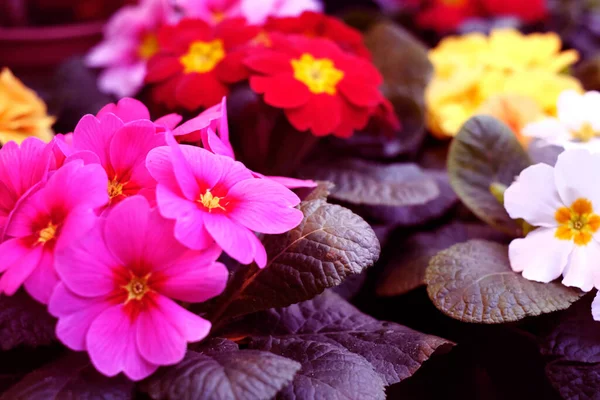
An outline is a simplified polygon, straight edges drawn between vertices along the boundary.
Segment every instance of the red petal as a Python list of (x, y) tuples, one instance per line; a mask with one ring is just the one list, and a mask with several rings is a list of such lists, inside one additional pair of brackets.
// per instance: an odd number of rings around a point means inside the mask
[(337, 137), (347, 138), (353, 135), (356, 130), (360, 130), (365, 128), (371, 116), (371, 111), (367, 108), (362, 108), (356, 107), (347, 102), (343, 102), (341, 108), (342, 121), (334, 133)]
[(264, 101), (271, 106), (281, 108), (295, 108), (305, 104), (309, 101), (311, 95), (306, 85), (293, 78), (293, 77), (287, 74), (281, 74), (269, 78), (269, 82), (265, 92)]
[(261, 54), (256, 56), (251, 56), (245, 59), (244, 64), (254, 71), (269, 75), (273, 75), (282, 72), (292, 71), (290, 57), (286, 55), (270, 51), (266, 51)]
[(152, 90), (152, 97), (155, 102), (160, 104), (164, 104), (168, 109), (173, 109), (177, 108), (177, 101), (175, 96), (176, 88), (181, 76), (177, 75), (162, 82), (156, 85)]
[(226, 58), (222, 60), (216, 68), (216, 72), (220, 80), (221, 80), (227, 83), (235, 83), (244, 80), (248, 77), (249, 73), (243, 62), (245, 54), (241, 51), (229, 53)]
[(306, 106), (286, 110), (286, 114), (291, 124), (297, 129), (302, 131), (310, 129), (315, 136), (324, 136), (332, 133), (337, 129), (341, 122), (342, 100), (338, 97), (325, 94), (319, 95), (311, 95), (309, 101)]
[(182, 65), (177, 57), (159, 54), (153, 57), (148, 61), (146, 77), (145, 78), (146, 82), (155, 83), (166, 79), (183, 70), (183, 66)]
[(222, 98), (228, 94), (228, 87), (219, 81), (214, 71), (202, 74), (196, 73), (187, 74), (182, 77), (177, 85), (175, 94), (177, 101), (180, 105), (188, 110), (193, 111), (201, 107), (207, 108), (212, 106), (221, 102)]
[(357, 106), (364, 107), (373, 107), (379, 104), (384, 99), (377, 87), (354, 79), (344, 78), (337, 87), (346, 98), (350, 102)]

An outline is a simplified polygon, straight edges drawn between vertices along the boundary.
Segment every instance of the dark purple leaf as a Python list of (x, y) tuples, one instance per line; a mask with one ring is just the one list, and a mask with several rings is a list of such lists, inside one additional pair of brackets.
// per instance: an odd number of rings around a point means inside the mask
[(560, 394), (563, 399), (568, 400), (596, 400), (600, 399), (600, 364), (581, 364), (562, 361), (554, 361), (547, 365), (546, 370), (546, 374), (551, 383)]
[(402, 207), (372, 206), (366, 206), (362, 208), (360, 214), (372, 219), (396, 226), (413, 226), (425, 224), (443, 216), (453, 208), (459, 200), (449, 183), (447, 173), (443, 171), (424, 171), (427, 176), (435, 181), (439, 189), (439, 195), (433, 199), (423, 204), (413, 205)]
[(359, 274), (377, 261), (380, 251), (380, 246), (375, 234), (369, 225), (360, 217), (349, 210), (338, 205), (328, 204), (324, 198), (326, 191), (322, 187), (300, 204), (300, 208), (305, 217), (298, 227), (284, 234), (265, 236), (263, 240), (268, 256), (268, 265), (263, 269), (258, 269), (255, 265), (238, 269), (231, 279), (225, 292), (216, 302), (215, 308), (210, 312), (211, 320), (216, 321), (228, 317), (241, 315), (274, 307), (283, 307), (313, 298), (328, 288), (338, 286), (348, 277)]
[(492, 228), (482, 224), (453, 222), (430, 231), (418, 232), (406, 238), (398, 244), (394, 243), (391, 250), (392, 254), (387, 257), (387, 261), (377, 287), (377, 295), (382, 296), (395, 296), (403, 294), (425, 285), (425, 272), (432, 257), (436, 255), (441, 251), (455, 244), (473, 239), (504, 240), (505, 236)]
[(426, 174), (416, 164), (380, 164), (363, 160), (345, 158), (347, 159), (324, 159), (306, 165), (302, 170), (303, 177), (319, 180), (329, 181), (335, 184), (330, 197), (352, 204), (363, 205), (392, 206), (403, 206), (420, 205), (428, 202), (439, 196), (440, 192), (435, 180)]
[(24, 291), (20, 291), (12, 296), (8, 296), (0, 295), (0, 348), (3, 350), (8, 350), (22, 345), (27, 346), (34, 347), (51, 344), (55, 339), (54, 331), (56, 320), (50, 316), (45, 307), (31, 298)]
[(291, 381), (300, 367), (299, 362), (264, 351), (252, 350), (240, 350), (235, 343), (224, 339), (213, 339), (198, 348), (197, 351), (188, 351), (184, 360), (175, 366), (162, 368), (155, 374), (142, 383), (142, 390), (148, 393), (151, 398), (157, 400), (227, 400), (231, 399), (242, 400), (271, 399)]
[(27, 375), (23, 379), (0, 396), (0, 400), (133, 400), (134, 384), (122, 375), (115, 378), (109, 378), (98, 373), (91, 364), (85, 354), (79, 353), (72, 353), (57, 361), (41, 368)]
[[(274, 309), (250, 315), (227, 328), (227, 334), (247, 336), (249, 348), (271, 351), (299, 361), (304, 365), (298, 376), (313, 374), (324, 367), (319, 361), (318, 368), (314, 365), (316, 354), (338, 349), (334, 356), (343, 361), (347, 352), (361, 357), (369, 363), (385, 385), (391, 385), (409, 377), (438, 349), (448, 350), (453, 344), (449, 341), (433, 336), (424, 334), (394, 323), (380, 321), (362, 313), (335, 293), (327, 292), (312, 300), (282, 309)], [(311, 388), (304, 387), (305, 382), (295, 379), (289, 393), (307, 390), (317, 391), (313, 398), (329, 398), (325, 395), (319, 396), (319, 385), (313, 381)], [(357, 358), (353, 357), (346, 366), (335, 367), (335, 371), (341, 376), (336, 379), (351, 379), (342, 375), (354, 373), (357, 363)], [(371, 397), (377, 398), (379, 394), (371, 387)], [(314, 352), (307, 358), (308, 349)], [(349, 398), (361, 398), (358, 394)]]
[(516, 321), (525, 318), (568, 308), (583, 295), (582, 291), (566, 287), (557, 282), (545, 284), (527, 280), (511, 269), (508, 257), (508, 246), (481, 240), (473, 240), (455, 245), (439, 253), (432, 258), (426, 271), (425, 279), (429, 296), (437, 308), (448, 316), (465, 322), (478, 323), (503, 323)]
[(562, 314), (560, 320), (551, 332), (542, 340), (542, 353), (554, 357), (559, 357), (568, 361), (587, 363), (600, 363), (600, 322), (594, 321), (591, 312), (591, 303), (594, 295), (592, 294), (586, 296), (575, 304)]

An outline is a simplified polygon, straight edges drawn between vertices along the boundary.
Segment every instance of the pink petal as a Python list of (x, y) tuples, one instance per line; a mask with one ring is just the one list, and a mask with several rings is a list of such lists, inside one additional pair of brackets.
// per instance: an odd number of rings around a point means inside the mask
[(232, 187), (225, 199), (234, 204), (227, 211), (227, 215), (236, 222), (256, 232), (272, 234), (284, 233), (296, 227), (303, 220), (303, 214), (300, 210), (292, 208), (300, 203), (300, 199), (291, 191), (278, 183), (264, 179), (250, 179), (238, 183)]
[(70, 162), (78, 160), (82, 161), (84, 165), (93, 164), (101, 164), (100, 159), (97, 154), (87, 150), (81, 151), (74, 152), (65, 158), (64, 164), (70, 163)]
[[(211, 154), (205, 150), (189, 146), (182, 146), (177, 143), (172, 135), (167, 132), (166, 139), (171, 151), (171, 160), (173, 167), (173, 171), (182, 193), (190, 200), (197, 200), (200, 192), (197, 178), (201, 179), (204, 183), (211, 187), (210, 182), (217, 181), (220, 174), (220, 165), (206, 162), (207, 157), (204, 153)], [(193, 171), (193, 164), (197, 167), (198, 171)]]
[(186, 302), (203, 302), (222, 293), (226, 286), (228, 278), (228, 270), (223, 264), (214, 262), (222, 250), (216, 246), (212, 247), (217, 248), (216, 257), (194, 251), (190, 251), (174, 261), (164, 269), (159, 272), (159, 281), (156, 290), (167, 297)]
[(247, 168), (240, 162), (227, 157), (216, 156), (218, 160), (222, 163), (223, 167), (223, 173), (216, 187), (223, 190), (223, 191), (227, 191), (233, 186), (237, 183), (244, 180), (253, 179), (252, 172)]
[(157, 125), (163, 127), (169, 130), (173, 130), (180, 123), (183, 118), (181, 115), (172, 113), (174, 114), (169, 114), (158, 119), (154, 122), (156, 126)]
[(109, 164), (109, 158), (110, 142), (117, 130), (124, 125), (122, 121), (113, 114), (106, 114), (99, 119), (91, 115), (87, 115), (82, 118), (77, 125), (74, 131), (73, 142), (73, 146), (75, 150), (88, 150), (98, 155), (101, 165), (106, 168)]
[(87, 233), (91, 231), (99, 221), (99, 219), (94, 210), (88, 206), (81, 206), (71, 210), (63, 222), (59, 234), (56, 245), (56, 250), (75, 245), (79, 239), (84, 237)]
[(147, 263), (151, 263), (154, 270), (162, 269), (178, 258), (188, 250), (176, 240), (174, 236), (174, 228), (175, 222), (171, 220), (166, 219), (161, 216), (158, 209), (154, 208), (149, 213), (147, 219), (147, 229), (143, 233), (144, 244), (143, 255)]
[(136, 324), (122, 304), (107, 309), (98, 315), (92, 323), (86, 337), (86, 345), (92, 362), (96, 369), (106, 376), (114, 376), (121, 372), (125, 373), (129, 378), (135, 381), (145, 378), (154, 372), (158, 366), (148, 362), (140, 355), (136, 341)]
[(138, 44), (128, 38), (119, 38), (119, 40), (112, 40), (103, 42), (92, 49), (86, 58), (85, 62), (87, 66), (94, 67), (109, 67), (115, 65), (117, 65), (131, 61), (131, 54), (134, 54)]
[(109, 199), (107, 189), (108, 179), (105, 171), (100, 165), (96, 164), (85, 165), (80, 159), (66, 164), (55, 173), (48, 181), (46, 185), (39, 193), (45, 200), (46, 204), (51, 205), (62, 206), (64, 210), (70, 210), (76, 207), (86, 206), (92, 209), (98, 208), (107, 204)]
[(148, 153), (153, 148), (165, 145), (164, 135), (155, 133), (155, 126), (150, 120), (137, 120), (126, 124), (116, 132), (110, 145), (110, 159), (113, 167), (118, 176), (127, 172), (131, 172), (137, 165), (141, 165), (145, 168), (145, 160)]
[(310, 180), (302, 180), (293, 178), (276, 176), (264, 176), (264, 178), (274, 181), (290, 189), (305, 188), (314, 188), (318, 186), (317, 182)]
[(140, 313), (137, 318), (137, 336), (136, 334), (138, 348), (143, 358), (151, 363), (161, 365), (168, 365), (175, 364), (181, 361), (185, 355), (187, 345), (187, 341), (174, 323), (177, 323), (176, 316), (167, 314), (161, 307), (162, 303), (171, 301), (158, 294), (149, 294), (147, 300), (149, 304)]
[(38, 265), (25, 281), (24, 285), (26, 290), (34, 299), (43, 304), (48, 304), (53, 291), (56, 286), (59, 282), (59, 278), (54, 269), (54, 258), (53, 251), (45, 248), (43, 250), (41, 259)]
[(101, 73), (98, 79), (98, 86), (101, 92), (114, 95), (118, 97), (122, 97), (133, 96), (137, 94), (143, 86), (145, 74), (146, 74), (146, 62), (136, 62), (132, 64), (113, 66), (106, 69)]
[(97, 316), (103, 311), (111, 306), (110, 303), (103, 298), (87, 298), (78, 296), (72, 292), (62, 283), (58, 283), (55, 288), (50, 299), (48, 309), (51, 314), (59, 319), (57, 324), (56, 331), (57, 336), (62, 343), (73, 350), (78, 351), (86, 350), (86, 336), (90, 326)]
[[(234, 222), (222, 214), (212, 213), (205, 213), (205, 225), (207, 230), (214, 239), (223, 249), (228, 255), (243, 264), (249, 264), (254, 260), (258, 248), (264, 247), (253, 232), (246, 228)], [(263, 268), (267, 261), (262, 259), (260, 265), (256, 259), (258, 266)]]
[(112, 103), (105, 106), (97, 113), (97, 119), (108, 113), (111, 113), (117, 116), (125, 123), (127, 123), (136, 120), (150, 120), (150, 114), (146, 106), (138, 100), (131, 98), (123, 98), (116, 104)]
[(206, 229), (204, 222), (205, 211), (196, 210), (187, 214), (180, 214), (177, 218), (175, 226), (174, 234), (177, 240), (185, 246), (191, 249), (198, 250), (204, 249), (212, 245), (214, 241)]
[[(4, 273), (0, 279), (0, 292), (9, 296), (13, 295), (37, 267), (42, 257), (42, 246), (38, 246), (31, 248), (26, 248), (26, 244), (22, 241), (16, 239), (12, 239), (0, 245), (0, 252), (2, 258), (6, 257), (14, 263), (9, 264)], [(17, 255), (22, 256), (14, 260)]]
[(153, 299), (158, 312), (159, 310), (163, 315), (165, 320), (169, 321), (179, 332), (185, 341), (190, 342), (194, 342), (202, 340), (208, 335), (211, 328), (211, 323), (185, 309), (170, 299), (163, 296), (155, 296)]
[(107, 247), (101, 229), (103, 224), (98, 224), (92, 230), (73, 245), (63, 249), (57, 249), (55, 256), (55, 269), (64, 284), (77, 295), (87, 297), (103, 296), (108, 294), (115, 289), (114, 270), (123, 265), (111, 253)]
[(161, 215), (167, 218), (173, 219), (180, 218), (197, 218), (196, 212), (199, 212), (197, 203), (188, 200), (179, 193), (174, 192), (165, 186), (161, 185), (158, 185), (156, 191), (156, 196), (157, 202)]
[(167, 188), (181, 197), (184, 197), (175, 176), (173, 163), (171, 159), (172, 150), (167, 146), (163, 146), (151, 150), (146, 159), (146, 167), (153, 178), (161, 185)]
[(14, 142), (7, 142), (0, 150), (0, 180), (15, 197), (15, 199), (19, 197), (32, 187), (41, 181), (45, 180), (49, 168), (52, 155), (52, 145), (49, 145), (36, 138), (28, 138), (23, 141), (20, 147)]
[(152, 228), (148, 226), (150, 207), (147, 200), (141, 196), (133, 196), (124, 200), (118, 204), (111, 210), (106, 219), (104, 226), (104, 236), (107, 246), (111, 252), (120, 262), (122, 266), (128, 266), (137, 265), (144, 255), (146, 231)]
[(218, 155), (222, 155), (230, 158), (235, 159), (234, 151), (229, 142), (226, 142), (219, 138), (212, 128), (208, 128), (202, 132), (202, 138), (203, 146), (208, 150)]

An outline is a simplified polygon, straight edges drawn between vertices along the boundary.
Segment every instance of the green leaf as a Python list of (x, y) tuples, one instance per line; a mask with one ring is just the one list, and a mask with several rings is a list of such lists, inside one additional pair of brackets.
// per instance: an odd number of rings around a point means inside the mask
[(388, 297), (401, 295), (425, 285), (425, 273), (431, 259), (441, 251), (455, 244), (472, 239), (478, 239), (501, 240), (505, 238), (502, 234), (483, 224), (453, 222), (442, 226), (434, 230), (418, 232), (391, 246), (390, 253), (386, 258), (387, 262), (378, 282), (377, 291), (378, 296)]
[(331, 192), (331, 197), (349, 203), (363, 205), (399, 206), (420, 205), (439, 197), (440, 191), (436, 182), (432, 177), (426, 174), (415, 164), (380, 164), (358, 159), (345, 158), (325, 160), (305, 166), (302, 171), (303, 176), (313, 179), (331, 181), (336, 185)]
[(505, 124), (489, 116), (476, 116), (467, 121), (451, 144), (448, 159), (448, 171), (452, 187), (458, 196), (469, 209), (482, 220), (502, 231), (515, 237), (521, 234), (519, 226), (511, 219), (503, 207), (489, 190), (493, 184), (511, 185), (518, 174), (531, 164), (529, 157), (517, 140), (514, 134)]
[(429, 296), (437, 308), (448, 316), (465, 322), (480, 323), (502, 323), (515, 321), (525, 318), (568, 308), (583, 295), (581, 291), (566, 287), (556, 282), (545, 284), (527, 280), (510, 268), (507, 246), (482, 240), (472, 240), (468, 242), (455, 245), (441, 252), (432, 259), (426, 271), (425, 279)]
[(18, 346), (24, 346), (35, 347), (50, 344), (55, 341), (55, 335), (54, 333), (56, 321), (47, 311), (45, 307), (28, 296), (25, 292), (21, 290), (12, 296), (8, 296), (0, 295), (0, 349), (5, 350), (9, 350)]
[(283, 307), (315, 297), (326, 289), (340, 285), (346, 278), (358, 274), (375, 263), (380, 255), (380, 244), (371, 227), (362, 218), (342, 206), (328, 204), (321, 193), (300, 203), (300, 209), (304, 214), (304, 218), (300, 225), (287, 233), (279, 235), (266, 235), (263, 240), (268, 256), (268, 265), (263, 269), (258, 269), (255, 265), (238, 268), (231, 279), (224, 294), (217, 299), (215, 307), (209, 314), (213, 322), (227, 316), (237, 316), (274, 307)]
[(256, 350), (240, 350), (235, 343), (224, 339), (213, 339), (196, 351), (189, 351), (183, 361), (174, 366), (163, 368), (144, 382), (141, 387), (153, 400), (242, 400), (271, 399), (283, 388), (290, 383), (301, 366), (298, 362), (269, 352)]
[(98, 373), (91, 364), (85, 354), (79, 353), (72, 353), (27, 375), (23, 379), (0, 396), (0, 400), (133, 400), (134, 384), (122, 375), (114, 378), (109, 378)]

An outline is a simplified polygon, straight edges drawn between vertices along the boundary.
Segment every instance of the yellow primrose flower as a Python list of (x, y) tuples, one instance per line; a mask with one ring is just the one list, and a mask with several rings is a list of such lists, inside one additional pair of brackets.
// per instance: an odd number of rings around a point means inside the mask
[(41, 98), (39, 98), (35, 92), (27, 87), (11, 73), (9, 69), (6, 68), (0, 72), (0, 143), (3, 144), (12, 140), (19, 144), (28, 137), (34, 136), (48, 142), (52, 139), (53, 135), (51, 127), (55, 120), (54, 118), (47, 115), (47, 110), (46, 105)]
[[(516, 112), (521, 104), (528, 104), (518, 112), (518, 120), (530, 122), (546, 115), (555, 115), (558, 95), (565, 90), (583, 91), (580, 82), (574, 77), (561, 73), (578, 60), (578, 53), (573, 50), (561, 51), (561, 42), (559, 36), (553, 33), (525, 35), (514, 29), (495, 30), (488, 36), (477, 33), (451, 37), (442, 40), (438, 46), (430, 51), (429, 58), (434, 66), (435, 74), (426, 91), (426, 101), (428, 110), (427, 123), (433, 134), (441, 138), (454, 136), (467, 119), (480, 112), (481, 108), (490, 99), (499, 95), (504, 108), (507, 101), (516, 101), (514, 108)], [(515, 117), (514, 113), (496, 112), (495, 117)], [(530, 118), (522, 113), (539, 109), (544, 113), (540, 116), (536, 111)], [(522, 124), (514, 124), (515, 120), (504, 120), (515, 129)], [(531, 107), (531, 101), (535, 102), (538, 107)], [(497, 104), (490, 107), (497, 112)]]

